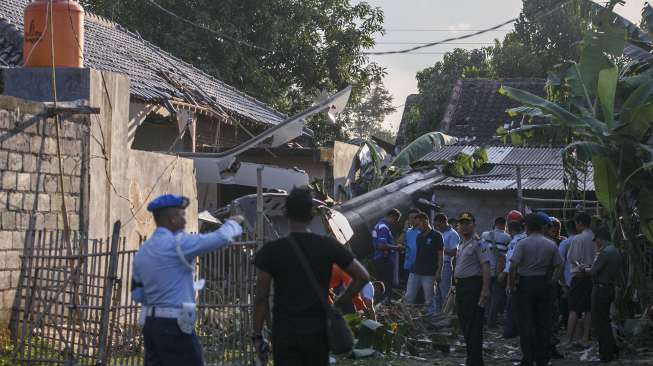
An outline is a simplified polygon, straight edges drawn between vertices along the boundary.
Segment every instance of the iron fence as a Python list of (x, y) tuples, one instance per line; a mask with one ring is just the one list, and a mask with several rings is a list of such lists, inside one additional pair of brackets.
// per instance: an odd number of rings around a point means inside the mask
[[(62, 232), (37, 231), (29, 233), (22, 261), (21, 274), (15, 302), (12, 326), (14, 337), (14, 360), (21, 365), (59, 364), (64, 365), (143, 365), (143, 342), (140, 329), (137, 322), (140, 306), (132, 302), (130, 286), (132, 264), (136, 250), (127, 250), (125, 239), (114, 235), (113, 239), (87, 239), (80, 233), (72, 234), (69, 248)], [(205, 364), (210, 365), (253, 365), (254, 352), (249, 339), (253, 316), (253, 292), (255, 277), (253, 258), (257, 245), (246, 237), (241, 241), (197, 259), (196, 277), (206, 279), (206, 288), (198, 295), (198, 319), (196, 330), (204, 349)]]

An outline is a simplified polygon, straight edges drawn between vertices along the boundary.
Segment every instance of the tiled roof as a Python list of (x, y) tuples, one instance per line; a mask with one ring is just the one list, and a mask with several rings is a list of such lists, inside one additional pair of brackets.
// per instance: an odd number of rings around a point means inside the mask
[[(87, 12), (85, 23), (84, 57), (86, 67), (125, 74), (131, 79), (132, 96), (143, 101), (159, 103), (165, 100), (178, 100), (192, 104), (196, 101), (200, 106), (216, 103), (226, 110), (253, 121), (268, 124), (277, 124), (284, 120), (285, 116), (267, 105), (241, 92), (162, 50), (121, 26)], [(0, 5), (0, 18), (14, 24), (22, 36), (23, 19), (23, 10), (29, 0), (1, 0)], [(23, 60), (3, 56), (2, 42), (7, 32), (0, 22), (0, 66), (6, 63), (10, 66), (20, 66)], [(201, 86), (209, 96), (210, 100), (206, 99), (198, 89), (196, 84)]]
[(540, 79), (511, 79), (501, 80), (479, 79), (465, 79), (459, 81), (455, 84), (446, 110), (440, 126), (442, 132), (458, 137), (467, 138), (477, 144), (488, 143), (495, 137), (497, 128), (511, 122), (514, 128), (521, 122), (521, 117), (511, 121), (505, 110), (521, 105), (498, 93), (498, 89), (503, 85), (521, 89), (540, 96), (545, 96), (544, 88), (546, 80)]
[[(449, 177), (436, 185), (440, 187), (479, 190), (517, 190), (516, 171), (516, 166), (521, 166), (522, 188), (526, 190), (547, 190), (562, 191), (567, 189), (565, 182), (566, 181), (559, 148), (542, 148), (499, 146), (486, 147), (488, 155), (488, 163), (473, 173), (461, 178)], [(460, 152), (471, 154), (478, 146), (464, 145), (446, 146), (426, 155), (421, 161), (436, 162), (450, 160)], [(587, 191), (594, 191), (591, 166), (587, 175), (579, 175), (579, 180), (585, 181)]]
[(9, 66), (22, 63), (22, 33), (11, 23), (0, 18), (0, 66)]

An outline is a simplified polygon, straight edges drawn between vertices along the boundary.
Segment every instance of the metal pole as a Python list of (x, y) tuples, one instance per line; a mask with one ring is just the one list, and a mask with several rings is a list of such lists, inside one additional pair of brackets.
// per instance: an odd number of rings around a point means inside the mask
[(257, 210), (256, 233), (256, 240), (259, 246), (263, 245), (264, 237), (264, 219), (263, 198), (262, 175), (264, 167), (263, 165), (257, 167)]
[(520, 210), (523, 214), (524, 210), (523, 191), (522, 190), (521, 169), (521, 166), (516, 166), (517, 191), (517, 202), (519, 210)]

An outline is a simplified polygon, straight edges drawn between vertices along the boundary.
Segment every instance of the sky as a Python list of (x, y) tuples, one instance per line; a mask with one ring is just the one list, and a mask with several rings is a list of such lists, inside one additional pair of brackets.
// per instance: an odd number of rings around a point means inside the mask
[[(378, 36), (375, 51), (384, 51), (400, 49), (414, 46), (417, 44), (404, 44), (408, 42), (431, 42), (468, 33), (470, 29), (477, 30), (496, 25), (517, 16), (521, 9), (522, 0), (365, 0), (371, 5), (384, 9), (384, 24), (387, 34)], [(376, 56), (371, 56), (371, 60), (386, 68), (387, 74), (383, 81), (394, 97), (394, 105), (398, 107), (395, 113), (388, 116), (384, 122), (384, 127), (393, 131), (398, 128), (403, 110), (403, 105), (407, 96), (417, 92), (416, 73), (440, 60), (443, 53), (457, 47), (471, 49), (481, 47), (497, 38), (503, 38), (506, 32), (512, 29), (512, 24), (495, 31), (464, 40), (464, 44), (456, 44), (440, 45), (420, 50), (418, 54), (407, 54)], [(626, 4), (615, 9), (618, 13), (634, 22), (639, 23), (641, 10), (646, 0), (626, 0)]]

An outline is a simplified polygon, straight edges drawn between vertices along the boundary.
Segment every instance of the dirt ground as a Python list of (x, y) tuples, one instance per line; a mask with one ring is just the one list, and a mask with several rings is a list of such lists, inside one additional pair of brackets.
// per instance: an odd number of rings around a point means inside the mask
[[(408, 356), (394, 356), (378, 355), (362, 359), (337, 358), (335, 365), (346, 366), (415, 366), (422, 365), (463, 366), (465, 362), (465, 351), (464, 342), (459, 338), (452, 347), (449, 354), (444, 354), (440, 351), (427, 355), (421, 355), (420, 359)], [(499, 333), (492, 331), (486, 331), (484, 335), (484, 360), (486, 365), (519, 365), (521, 355), (518, 338), (509, 340), (502, 339)], [(557, 348), (566, 358), (561, 360), (552, 360), (551, 364), (558, 366), (577, 366), (604, 365), (598, 359), (597, 345), (595, 344), (590, 349), (578, 349), (562, 347)], [(633, 349), (622, 353), (621, 359), (613, 362), (608, 365), (626, 365), (630, 366), (653, 365), (653, 350), (639, 349)]]

